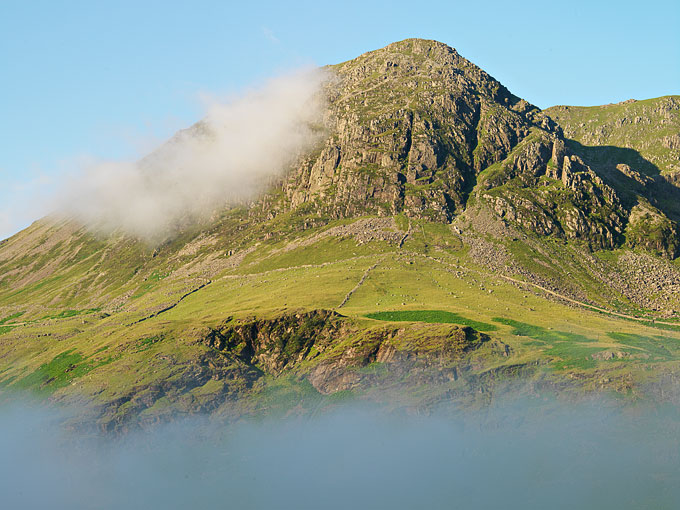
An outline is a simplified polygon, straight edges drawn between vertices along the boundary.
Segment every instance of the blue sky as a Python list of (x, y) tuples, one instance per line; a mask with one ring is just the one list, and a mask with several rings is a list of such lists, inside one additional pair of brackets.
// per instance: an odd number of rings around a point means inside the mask
[(680, 93), (680, 4), (677, 0), (544, 2), (471, 1), (427, 2), (334, 2), (124, 1), (0, 1), (0, 141), (0, 238), (6, 237), (45, 212), (39, 206), (55, 181), (84, 157), (121, 160), (139, 157), (176, 130), (194, 123), (202, 115), (201, 94), (231, 94), (294, 67), (336, 63), (407, 37), (434, 38), (450, 45), (505, 84), (514, 93), (543, 108), (555, 104), (589, 105)]

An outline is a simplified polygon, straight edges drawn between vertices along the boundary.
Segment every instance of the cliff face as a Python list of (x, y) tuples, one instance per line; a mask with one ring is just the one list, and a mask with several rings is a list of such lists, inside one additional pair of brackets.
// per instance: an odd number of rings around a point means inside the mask
[(630, 100), (616, 104), (588, 107), (558, 106), (547, 109), (546, 113), (558, 122), (571, 149), (580, 154), (584, 161), (615, 188), (626, 206), (625, 244), (668, 258), (676, 258), (678, 254), (680, 209), (680, 96), (666, 96), (642, 101)]
[(410, 216), (448, 221), (463, 207), (480, 171), (504, 157), (529, 133), (536, 108), (514, 96), (497, 81), (446, 45), (434, 41), (406, 40), (369, 53), (331, 68), (337, 79), (328, 85), (329, 107), (327, 117), (329, 136), (318, 152), (304, 160), (284, 188), (294, 206), (308, 202), (327, 210), (333, 218), (365, 213), (392, 215), (403, 211)]

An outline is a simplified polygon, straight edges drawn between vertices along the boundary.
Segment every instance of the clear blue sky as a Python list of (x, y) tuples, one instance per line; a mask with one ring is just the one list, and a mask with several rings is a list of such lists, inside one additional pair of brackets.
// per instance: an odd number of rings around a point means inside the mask
[(450, 45), (505, 84), (514, 93), (543, 108), (555, 104), (589, 105), (680, 93), (680, 4), (679, 0), (616, 1), (578, 0), (567, 2), (527, 1), (361, 2), (336, 2), (124, 1), (60, 1), (0, 0), (0, 239), (25, 226), (40, 209), (26, 206), (36, 189), (49, 189), (49, 182), (85, 154), (98, 158), (133, 158), (145, 152), (156, 142), (200, 118), (200, 92), (219, 94), (238, 91), (269, 76), (300, 65), (336, 63), (407, 37), (434, 38)]

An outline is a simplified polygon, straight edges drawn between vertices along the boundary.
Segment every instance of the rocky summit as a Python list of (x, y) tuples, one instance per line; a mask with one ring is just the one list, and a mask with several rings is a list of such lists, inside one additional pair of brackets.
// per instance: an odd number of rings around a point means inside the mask
[(412, 217), (449, 221), (464, 208), (479, 173), (490, 165), (503, 159), (528, 134), (535, 123), (536, 108), (509, 93), (505, 87), (446, 45), (431, 41), (407, 40), (364, 55), (355, 60), (331, 67), (339, 80), (330, 85), (328, 120), (330, 135), (318, 152), (308, 157), (293, 175), (285, 190), (293, 206), (311, 202), (316, 209), (323, 205), (334, 218), (363, 214), (393, 215), (403, 212)]
[[(443, 401), (484, 406), (511, 388), (568, 395), (605, 390), (633, 399), (659, 391), (660, 381), (676, 378), (680, 364), (680, 97), (674, 96), (593, 107), (556, 106), (543, 111), (509, 92), (502, 84), (448, 46), (435, 41), (408, 39), (330, 67), (322, 92), (325, 108), (318, 144), (298, 158), (285, 175), (251, 203), (217, 209), (209, 219), (187, 225), (153, 245), (120, 232), (95, 235), (73, 220), (46, 217), (0, 244), (0, 391), (8, 399), (21, 390), (55, 402), (85, 402), (84, 420), (96, 421), (104, 430), (122, 430), (186, 413), (209, 412), (229, 417), (277, 411), (311, 413), (347, 398), (415, 409), (428, 409)], [(201, 122), (173, 140), (205, 135)]]

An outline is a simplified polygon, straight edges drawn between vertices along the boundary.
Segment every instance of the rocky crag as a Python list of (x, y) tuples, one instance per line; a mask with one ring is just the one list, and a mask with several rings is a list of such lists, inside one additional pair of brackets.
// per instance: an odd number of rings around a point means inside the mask
[[(491, 208), (500, 218), (542, 236), (552, 235), (582, 242), (593, 249), (613, 249), (626, 244), (674, 259), (678, 254), (676, 217), (650, 196), (655, 193), (652, 183), (638, 177), (641, 189), (632, 193), (585, 156), (549, 115), (509, 92), (502, 84), (443, 44), (434, 41), (406, 40), (331, 68), (337, 77), (328, 87), (329, 107), (326, 120), (329, 136), (317, 151), (305, 159), (282, 186), (287, 199), (281, 209), (305, 207), (334, 219), (366, 214), (389, 215), (403, 213), (409, 217), (450, 222), (470, 205)], [(621, 172), (641, 177), (643, 170), (623, 164)], [(662, 112), (673, 112), (673, 98)], [(668, 120), (677, 129), (677, 116)], [(672, 145), (672, 134), (662, 138)]]

